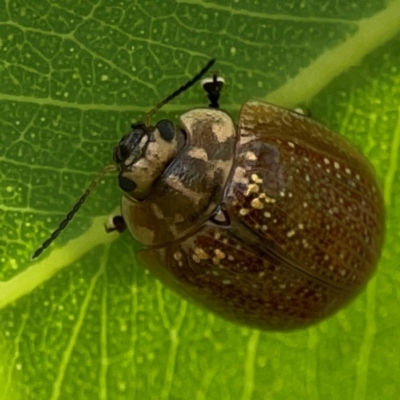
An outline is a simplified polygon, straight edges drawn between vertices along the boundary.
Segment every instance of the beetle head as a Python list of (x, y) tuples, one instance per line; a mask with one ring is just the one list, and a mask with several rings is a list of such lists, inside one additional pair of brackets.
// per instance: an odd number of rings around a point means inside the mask
[(118, 146), (114, 148), (114, 160), (118, 166), (119, 172), (118, 180), (120, 188), (134, 198), (138, 200), (145, 198), (150, 191), (154, 183), (173, 159), (184, 140), (183, 132), (178, 128), (169, 120), (160, 120), (155, 127), (153, 126), (147, 126), (141, 122), (136, 123), (131, 126), (131, 131), (122, 138)]
[(178, 128), (169, 120), (160, 120), (155, 127), (151, 125), (152, 116), (161, 108), (166, 104), (195, 84), (211, 67), (215, 63), (215, 59), (211, 59), (204, 68), (191, 79), (155, 106), (150, 112), (145, 115), (145, 122), (140, 122), (136, 123), (131, 126), (132, 130), (122, 138), (119, 144), (114, 150), (114, 160), (118, 166), (119, 172), (119, 186), (132, 198), (138, 200), (143, 200), (149, 193), (154, 183), (173, 159), (179, 150), (185, 142), (186, 136), (182, 130)]

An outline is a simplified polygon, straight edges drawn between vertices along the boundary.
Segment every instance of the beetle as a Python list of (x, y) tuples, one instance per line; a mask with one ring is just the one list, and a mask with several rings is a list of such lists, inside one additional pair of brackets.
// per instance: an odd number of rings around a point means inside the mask
[(118, 183), (123, 192), (121, 203), (122, 216), (114, 218), (114, 229), (122, 231), (126, 226), (134, 238), (145, 247), (136, 257), (163, 282), (182, 296), (229, 320), (259, 329), (288, 330), (307, 327), (335, 313), (356, 296), (373, 274), (380, 256), (384, 232), (384, 207), (381, 192), (372, 167), (365, 157), (345, 139), (301, 113), (256, 100), (249, 100), (241, 107), (237, 126), (228, 114), (219, 108), (219, 95), (224, 83), (215, 75), (202, 84), (210, 100), (209, 108), (192, 109), (180, 116), (178, 125), (169, 120), (161, 120), (153, 127), (151, 119), (158, 109), (195, 83), (211, 68), (215, 60), (211, 60), (195, 77), (146, 114), (145, 121), (135, 123), (114, 149), (114, 166), (108, 166), (99, 175), (53, 234), (35, 253), (35, 258), (48, 246), (72, 218), (100, 178), (111, 170), (118, 170)]

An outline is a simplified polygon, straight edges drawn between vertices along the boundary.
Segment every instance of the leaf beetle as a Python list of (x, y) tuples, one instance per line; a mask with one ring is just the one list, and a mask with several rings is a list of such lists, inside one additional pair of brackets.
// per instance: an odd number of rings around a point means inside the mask
[(121, 217), (114, 218), (114, 229), (122, 231), (126, 226), (133, 237), (146, 248), (137, 254), (139, 260), (163, 282), (184, 297), (232, 321), (260, 329), (283, 330), (302, 328), (318, 322), (336, 312), (357, 295), (373, 274), (380, 255), (384, 232), (384, 207), (381, 192), (373, 170), (366, 158), (342, 137), (301, 113), (252, 99), (243, 105), (236, 126), (228, 114), (219, 108), (219, 96), (224, 82), (215, 75), (202, 83), (210, 101), (209, 108), (193, 109), (180, 116), (180, 124), (161, 119), (154, 127), (151, 123), (152, 116), (165, 104), (198, 81), (216, 61), (212, 59), (200, 72), (146, 115), (144, 121), (135, 123), (114, 149), (114, 165), (106, 167), (96, 178), (61, 224), (34, 254), (34, 259), (53, 241), (72, 218), (93, 188), (106, 172), (118, 170), (118, 184), (123, 192), (121, 203)]

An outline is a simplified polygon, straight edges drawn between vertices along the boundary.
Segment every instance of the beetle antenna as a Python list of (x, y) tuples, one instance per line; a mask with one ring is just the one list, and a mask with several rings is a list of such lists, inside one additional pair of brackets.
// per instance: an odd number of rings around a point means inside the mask
[(166, 104), (182, 93), (188, 89), (201, 79), (201, 78), (212, 66), (216, 60), (215, 58), (209, 61), (206, 66), (201, 69), (196, 75), (174, 92), (171, 94), (161, 102), (155, 106), (152, 110), (145, 115), (144, 120), (146, 126), (150, 126), (153, 115), (161, 108)]
[(58, 236), (66, 227), (80, 208), (92, 191), (97, 185), (104, 176), (108, 173), (117, 170), (117, 167), (114, 165), (109, 165), (104, 167), (102, 171), (96, 176), (87, 188), (83, 195), (79, 199), (75, 204), (70, 212), (66, 216), (55, 230), (51, 234), (49, 238), (45, 240), (39, 248), (32, 254), (32, 259), (36, 259)]

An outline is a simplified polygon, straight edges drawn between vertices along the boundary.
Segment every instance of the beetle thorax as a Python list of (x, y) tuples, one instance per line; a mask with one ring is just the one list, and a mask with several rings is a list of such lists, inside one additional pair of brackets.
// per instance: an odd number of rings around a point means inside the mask
[(139, 123), (132, 125), (132, 131), (121, 139), (119, 144), (114, 151), (114, 159), (119, 167), (119, 186), (126, 192), (128, 196), (136, 200), (142, 200), (148, 195), (154, 184), (168, 165), (175, 157), (180, 148), (181, 148), (185, 138), (183, 132), (175, 127), (171, 121), (163, 120), (158, 123), (156, 127), (146, 127), (143, 123)]

